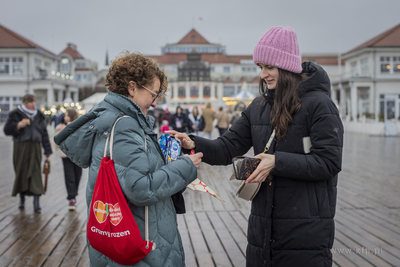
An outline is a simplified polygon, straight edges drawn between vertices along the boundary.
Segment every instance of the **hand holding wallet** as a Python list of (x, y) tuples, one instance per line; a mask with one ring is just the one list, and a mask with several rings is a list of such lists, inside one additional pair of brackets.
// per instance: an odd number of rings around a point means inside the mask
[(247, 180), (247, 179), (255, 170), (261, 161), (260, 159), (256, 158), (240, 156), (233, 158), (232, 162), (233, 164), (234, 171), (235, 177), (237, 180)]

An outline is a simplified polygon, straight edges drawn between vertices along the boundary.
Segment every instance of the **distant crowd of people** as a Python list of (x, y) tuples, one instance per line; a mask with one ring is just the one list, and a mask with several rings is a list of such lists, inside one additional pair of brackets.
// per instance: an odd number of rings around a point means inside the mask
[[(237, 118), (240, 114), (236, 112), (229, 114), (223, 107), (219, 107), (218, 111), (214, 111), (211, 103), (207, 103), (203, 110), (196, 106), (194, 106), (188, 109), (184, 109), (178, 105), (174, 114), (172, 114), (167, 107), (164, 111), (159, 113), (156, 118), (159, 126), (159, 132), (163, 133), (170, 130), (175, 130), (182, 133), (187, 133), (211, 139), (212, 132), (214, 128), (217, 128), (220, 136), (221, 136), (227, 131), (229, 127)], [(155, 128), (158, 125), (154, 125)]]

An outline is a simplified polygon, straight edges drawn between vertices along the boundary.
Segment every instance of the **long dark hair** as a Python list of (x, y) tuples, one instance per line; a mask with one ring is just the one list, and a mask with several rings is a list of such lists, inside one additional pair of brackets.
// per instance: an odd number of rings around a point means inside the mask
[[(275, 90), (274, 103), (272, 109), (271, 122), (275, 130), (276, 137), (281, 140), (285, 138), (287, 133), (288, 126), (293, 123), (293, 115), (300, 110), (301, 106), (301, 102), (300, 98), (298, 94), (298, 89), (299, 85), (303, 78), (302, 75), (295, 73), (291, 72), (278, 68), (279, 75)], [(262, 79), (260, 79), (260, 93), (263, 94), (266, 89), (266, 82)]]

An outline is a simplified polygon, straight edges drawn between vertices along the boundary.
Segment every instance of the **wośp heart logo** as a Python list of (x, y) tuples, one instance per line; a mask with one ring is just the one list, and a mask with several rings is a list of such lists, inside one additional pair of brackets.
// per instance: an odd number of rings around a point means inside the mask
[(93, 204), (93, 208), (96, 219), (99, 223), (101, 223), (105, 222), (109, 214), (110, 218), (109, 217), (110, 221), (114, 226), (117, 226), (121, 221), (123, 217), (119, 203), (117, 203), (114, 205), (106, 203), (105, 205), (102, 201), (97, 201)]

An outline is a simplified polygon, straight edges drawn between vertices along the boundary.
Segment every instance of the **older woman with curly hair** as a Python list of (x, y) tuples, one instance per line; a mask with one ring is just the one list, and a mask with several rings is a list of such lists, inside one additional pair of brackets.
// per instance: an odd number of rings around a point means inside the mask
[[(138, 267), (185, 266), (183, 248), (177, 226), (176, 213), (171, 196), (182, 190), (197, 177), (197, 168), (201, 161), (202, 153), (191, 155), (186, 155), (169, 164), (165, 165), (157, 140), (157, 134), (153, 132), (154, 117), (146, 115), (150, 107), (156, 107), (156, 100), (158, 96), (165, 93), (167, 89), (167, 78), (154, 60), (137, 53), (126, 53), (113, 61), (106, 78), (106, 85), (109, 91), (103, 100), (86, 114), (71, 123), (55, 137), (55, 141), (71, 160), (78, 165), (89, 168), (89, 178), (86, 191), (86, 201), (89, 213), (96, 180), (103, 154), (106, 140), (111, 131), (112, 126), (117, 119), (123, 116), (115, 127), (113, 146), (113, 157), (116, 173), (121, 187), (136, 222), (143, 238), (145, 234), (145, 206), (148, 206), (149, 226), (149, 239), (157, 246), (149, 254), (134, 266)], [(93, 248), (88, 241), (89, 256), (91, 266), (121, 266)]]

